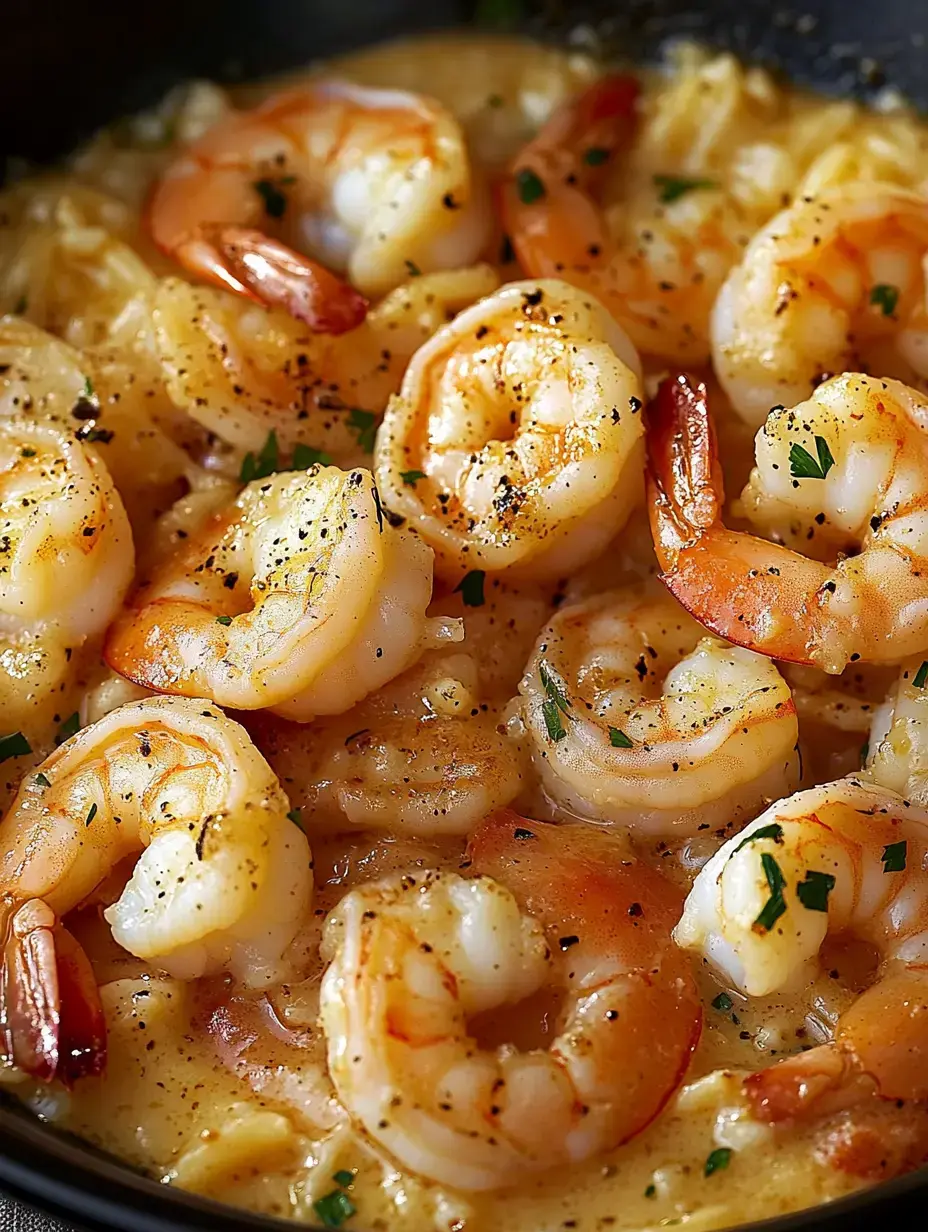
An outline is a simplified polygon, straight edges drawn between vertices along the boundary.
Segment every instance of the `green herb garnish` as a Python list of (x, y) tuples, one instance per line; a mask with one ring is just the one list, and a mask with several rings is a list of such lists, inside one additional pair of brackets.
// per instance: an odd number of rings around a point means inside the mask
[[(295, 808), (287, 812), (288, 819), (300, 828), (303, 829), (301, 814), (301, 808)], [(338, 1180), (338, 1173), (334, 1179)]]
[(782, 891), (787, 883), (779, 866), (773, 856), (764, 851), (761, 856), (762, 865), (770, 892), (770, 897), (753, 923), (753, 927), (765, 931), (770, 931), (776, 921), (786, 910), (786, 903)]
[(374, 449), (377, 423), (375, 413), (357, 408), (352, 408), (349, 413), (347, 426), (355, 432), (359, 447), (367, 453), (372, 453)]
[(51, 786), (50, 780), (42, 773), (40, 772), (35, 775), (35, 780), (36, 785), (43, 788), (47, 788)]
[(308, 470), (315, 465), (322, 465), (327, 466), (333, 464), (333, 460), (329, 454), (321, 450), (313, 448), (304, 444), (297, 444), (293, 450), (292, 461), (292, 469), (296, 471)]
[(823, 437), (815, 435), (814, 439), (817, 453), (817, 459), (812, 456), (804, 447), (795, 442), (791, 447), (789, 453), (790, 475), (795, 478), (811, 478), (823, 480), (835, 464), (834, 460), (827, 442)]
[(85, 826), (89, 826), (97, 814), (98, 810), (97, 804), (93, 803), (90, 808), (85, 821)]
[(892, 316), (897, 306), (900, 293), (898, 287), (888, 284), (878, 284), (871, 288), (869, 299), (870, 304), (880, 308), (884, 316)]
[(349, 1170), (338, 1170), (333, 1176), (333, 1180), (340, 1186), (344, 1188), (351, 1185), (354, 1181), (355, 1173)]
[(884, 846), (882, 855), (883, 871), (885, 873), (904, 871), (906, 867), (907, 853), (907, 839)]
[(612, 747), (627, 749), (634, 747), (631, 739), (620, 729), (610, 726), (609, 731), (610, 743)]
[(216, 623), (227, 627), (231, 625), (232, 621), (232, 617), (228, 615), (221, 615), (216, 618)]
[(536, 202), (545, 196), (546, 191), (544, 183), (536, 173), (529, 169), (525, 168), (516, 173), (515, 181), (520, 200), (524, 204), (528, 205)]
[(496, 26), (514, 26), (524, 18), (524, 0), (478, 0), (474, 16), (477, 23), (481, 25)]
[(756, 841), (769, 838), (779, 845), (783, 842), (783, 831), (782, 826), (778, 823), (774, 822), (761, 827), (749, 835), (741, 841), (732, 853), (732, 857), (745, 846)]
[(723, 1147), (719, 1147), (710, 1152), (705, 1162), (704, 1169), (704, 1175), (707, 1177), (718, 1171), (728, 1168), (733, 1152), (731, 1148)]
[(913, 680), (913, 686), (920, 689), (925, 687), (926, 681), (928, 681), (928, 661), (923, 661), (918, 670)]
[(557, 742), (566, 737), (567, 733), (561, 719), (560, 710), (556, 702), (548, 698), (543, 702), (542, 709), (543, 716), (548, 736), (552, 741)]
[(420, 470), (412, 470), (401, 472), (400, 475), (403, 483), (407, 486), (414, 487), (418, 480), (426, 478), (426, 474)]
[(30, 754), (32, 750), (30, 743), (22, 732), (18, 731), (0, 738), (0, 763), (14, 757)]
[(649, 1183), (646, 1187), (644, 1191), (644, 1196), (650, 1199), (656, 1197), (657, 1192), (656, 1187), (653, 1183)]
[(421, 275), (421, 270), (413, 261), (406, 259), (404, 263), (410, 277), (417, 277)]
[(268, 435), (257, 456), (249, 451), (245, 456), (242, 463), (240, 474), (241, 483), (249, 483), (256, 479), (266, 478), (278, 470), (279, 462), (279, 447), (276, 432), (272, 430)]
[(485, 570), (473, 570), (468, 572), (454, 589), (454, 593), (461, 593), (464, 606), (473, 607), (483, 606), (485, 601), (484, 592)]
[(721, 992), (711, 1003), (712, 1007), (717, 1010), (723, 1012), (729, 1012), (733, 1007), (733, 1002), (730, 996), (726, 992)]
[(593, 147), (586, 150), (583, 156), (584, 162), (590, 166), (600, 166), (606, 163), (609, 158), (609, 150), (599, 147)]
[(680, 177), (667, 175), (653, 175), (653, 183), (660, 189), (659, 200), (663, 203), (672, 203), (692, 191), (703, 189), (718, 188), (718, 183), (709, 179)]
[(831, 874), (807, 869), (804, 881), (797, 883), (797, 895), (803, 906), (810, 910), (827, 913), (828, 897), (835, 884), (835, 876)]
[(313, 1203), (313, 1210), (326, 1228), (338, 1228), (356, 1213), (356, 1208), (348, 1196), (341, 1188), (325, 1195)]
[(56, 733), (55, 742), (57, 746), (63, 743), (79, 731), (81, 726), (78, 712), (75, 712), (61, 723)]

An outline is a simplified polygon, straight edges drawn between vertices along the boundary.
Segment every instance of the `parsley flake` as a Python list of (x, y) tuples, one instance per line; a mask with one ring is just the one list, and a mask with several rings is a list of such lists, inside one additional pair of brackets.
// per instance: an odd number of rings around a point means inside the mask
[(612, 747), (627, 749), (633, 748), (633, 741), (620, 729), (610, 726), (609, 731), (610, 743)]
[(35, 776), (34, 782), (38, 787), (47, 788), (51, 786), (51, 783), (44, 773), (39, 772)]
[(913, 680), (913, 686), (920, 689), (925, 687), (926, 681), (928, 681), (928, 661), (923, 661), (918, 670)]
[(600, 166), (606, 163), (609, 158), (609, 151), (601, 147), (591, 147), (584, 152), (583, 159), (588, 166)]
[(478, 0), (475, 15), (475, 19), (478, 24), (493, 26), (511, 26), (516, 24), (524, 18), (524, 0)]
[(719, 187), (717, 182), (709, 179), (680, 177), (660, 174), (653, 176), (653, 183), (660, 189), (659, 196), (660, 203), (668, 204), (674, 202), (692, 191)]
[(416, 277), (420, 276), (422, 271), (413, 261), (406, 259), (404, 263), (410, 277)]
[(793, 478), (810, 478), (823, 480), (835, 464), (833, 456), (826, 440), (820, 436), (814, 436), (817, 455), (815, 459), (805, 448), (797, 443), (792, 444), (789, 452), (790, 474)]
[(484, 591), (485, 571), (480, 570), (469, 571), (454, 589), (454, 593), (460, 593), (465, 606), (472, 607), (479, 607), (484, 605), (485, 601)]
[(349, 413), (347, 424), (349, 428), (355, 432), (359, 448), (368, 453), (372, 453), (374, 449), (377, 425), (375, 413), (358, 408), (352, 408)]
[(356, 1208), (348, 1196), (341, 1188), (325, 1195), (313, 1203), (313, 1210), (326, 1228), (338, 1228), (356, 1213)]
[(571, 706), (565, 685), (558, 674), (550, 668), (546, 662), (542, 660), (539, 667), (539, 676), (548, 698), (566, 715), (570, 717)]
[(711, 1003), (712, 1007), (721, 1012), (729, 1012), (733, 1007), (733, 1002), (730, 996), (726, 992), (722, 992), (715, 997)]
[(240, 482), (247, 484), (256, 479), (266, 478), (278, 470), (279, 460), (279, 447), (276, 432), (272, 430), (268, 435), (257, 456), (249, 451), (245, 456), (242, 463), (240, 474)]
[(76, 711), (60, 724), (56, 733), (55, 740), (56, 745), (60, 745), (74, 735), (80, 730), (81, 726), (79, 715)]
[(14, 757), (26, 755), (32, 752), (31, 744), (22, 732), (18, 731), (0, 738), (0, 763)]
[(656, 1187), (652, 1182), (645, 1187), (644, 1196), (650, 1199), (655, 1198), (657, 1193)]
[(782, 826), (778, 823), (774, 822), (758, 828), (741, 841), (732, 853), (732, 857), (745, 846), (756, 841), (769, 838), (778, 844), (782, 844), (783, 840), (783, 831)]
[(797, 884), (797, 895), (801, 904), (809, 910), (821, 912), (827, 912), (828, 904), (828, 897), (835, 884), (835, 876), (831, 874), (813, 870), (807, 870), (803, 881)]
[(407, 486), (414, 487), (418, 480), (426, 478), (426, 474), (420, 470), (413, 469), (406, 471), (400, 473), (401, 480)]
[(898, 287), (890, 284), (877, 284), (871, 288), (869, 299), (870, 304), (879, 307), (884, 316), (892, 316), (896, 309), (900, 293)]
[(97, 804), (93, 803), (88, 812), (85, 822), (85, 827), (89, 826), (97, 814), (98, 810)]
[(904, 871), (906, 867), (907, 853), (907, 839), (884, 846), (882, 854), (883, 872), (887, 873)]
[(232, 617), (228, 615), (221, 615), (216, 618), (216, 623), (227, 627), (231, 625), (232, 621)]
[(705, 1162), (704, 1169), (704, 1175), (707, 1177), (718, 1171), (727, 1169), (730, 1163), (733, 1152), (731, 1148), (723, 1147), (719, 1147), (710, 1152)]
[(333, 1176), (333, 1180), (340, 1186), (344, 1188), (353, 1184), (355, 1175), (354, 1171), (344, 1169), (336, 1172)]
[[(301, 829), (303, 829), (301, 814), (301, 808), (295, 808), (288, 811), (287, 815), (288, 819)], [(337, 1173), (335, 1179), (338, 1180)]]
[(779, 866), (773, 856), (765, 852), (760, 855), (762, 865), (770, 892), (770, 896), (761, 911), (753, 922), (753, 928), (765, 931), (770, 931), (777, 920), (785, 913), (787, 905), (782, 892), (787, 883)]
[(523, 168), (515, 174), (516, 185), (520, 201), (524, 204), (529, 205), (535, 203), (546, 195), (545, 185), (538, 175), (528, 168)]
[(548, 698), (543, 702), (542, 709), (543, 716), (548, 736), (552, 741), (557, 742), (566, 737), (567, 733), (561, 719), (560, 711), (556, 702)]
[(328, 466), (333, 464), (333, 459), (329, 454), (321, 450), (313, 448), (304, 444), (297, 444), (293, 450), (292, 459), (292, 470), (301, 471), (307, 470), (316, 465)]

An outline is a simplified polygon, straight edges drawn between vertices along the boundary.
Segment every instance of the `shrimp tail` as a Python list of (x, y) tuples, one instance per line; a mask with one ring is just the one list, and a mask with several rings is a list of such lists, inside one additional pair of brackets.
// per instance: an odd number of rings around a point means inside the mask
[(39, 1081), (48, 1082), (56, 1078), (69, 1088), (77, 1078), (99, 1074), (104, 1067), (106, 1051), (105, 1019), (90, 961), (73, 936), (57, 920), (53, 911), (41, 899), (32, 899), (13, 907), (8, 915), (0, 973), (0, 991), (4, 1015), (0, 1036), (0, 1048), (8, 1061)]
[(225, 276), (223, 282), (271, 307), (279, 307), (306, 324), (313, 333), (337, 335), (353, 330), (365, 320), (369, 301), (345, 281), (321, 265), (257, 230), (223, 224), (204, 224), (200, 229), (203, 238), (217, 254)]
[(841, 1103), (846, 1107), (850, 1101), (846, 1092), (849, 1082), (850, 1059), (842, 1050), (831, 1045), (824, 1045), (778, 1062), (745, 1078), (742, 1089), (756, 1119), (772, 1125), (821, 1113), (824, 1098), (845, 1090)]

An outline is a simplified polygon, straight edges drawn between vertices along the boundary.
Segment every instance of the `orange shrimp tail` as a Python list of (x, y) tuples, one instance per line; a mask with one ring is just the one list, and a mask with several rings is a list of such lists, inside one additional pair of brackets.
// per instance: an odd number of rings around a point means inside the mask
[(812, 654), (820, 589), (830, 574), (826, 567), (782, 546), (741, 532), (729, 531), (722, 522), (724, 487), (705, 385), (682, 373), (663, 381), (648, 408), (648, 451), (647, 496), (653, 540), (663, 582), (678, 601), (706, 628), (735, 644), (772, 657), (807, 664), (816, 662)]
[[(825, 1097), (835, 1095), (848, 1086), (849, 1074), (848, 1059), (841, 1050), (831, 1045), (824, 1045), (785, 1059), (747, 1077), (743, 1084), (743, 1091), (756, 1119), (772, 1124), (819, 1115), (826, 1111), (822, 1104)], [(851, 1102), (848, 1094), (844, 1102)]]
[[(318, 263), (256, 230), (223, 224), (208, 224), (200, 228), (203, 237), (217, 253), (223, 272), (234, 280), (235, 288), (269, 306), (282, 308), (309, 327), (315, 333), (338, 335), (354, 329), (364, 321), (369, 306), (367, 299), (346, 282)], [(223, 285), (234, 285), (225, 277), (220, 280)]]
[(51, 909), (41, 899), (32, 899), (9, 909), (0, 974), (0, 997), (3, 1007), (2, 1045), (5, 1056), (17, 1067), (42, 1082), (58, 1080), (68, 1087), (78, 1078), (99, 1074), (105, 1065), (106, 1037), (105, 1020), (94, 975), (88, 958), (72, 935), (59, 923)]

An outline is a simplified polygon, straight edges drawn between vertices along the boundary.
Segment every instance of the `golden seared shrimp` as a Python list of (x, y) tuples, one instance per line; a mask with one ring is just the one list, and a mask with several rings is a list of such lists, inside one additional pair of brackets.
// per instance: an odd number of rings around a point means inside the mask
[[(274, 774), (240, 727), (204, 700), (157, 698), (124, 705), (68, 740), (23, 781), (18, 796), (0, 825), (0, 891), (7, 919), (3, 989), (10, 1021), (8, 1053), (16, 1064), (45, 1079), (77, 1063), (61, 1053), (57, 1018), (78, 1012), (55, 982), (55, 923), (83, 901), (124, 858), (139, 856), (131, 877), (116, 902), (103, 913), (119, 946), (181, 979), (226, 970), (251, 987), (270, 983), (286, 973), (280, 962), (310, 906), (312, 890), (310, 854), (304, 833), (287, 817), (289, 805)], [(99, 1057), (87, 1055), (87, 1066), (98, 1065)]]
[(776, 407), (756, 440), (756, 465), (739, 503), (740, 512), (780, 543), (725, 528), (721, 518), (724, 496), (705, 387), (681, 376), (664, 381), (652, 405), (649, 420), (649, 502), (654, 541), (665, 584), (696, 619), (723, 638), (762, 653), (840, 674), (849, 662), (891, 663), (928, 649), (928, 402), (903, 384), (846, 373), (822, 384), (808, 401), (791, 410)]
[(639, 85), (632, 77), (605, 77), (565, 104), (535, 138), (518, 155), (502, 195), (504, 222), (522, 268), (533, 277), (560, 277), (600, 299), (642, 353), (686, 363), (702, 362), (709, 353), (708, 324), (715, 291), (741, 251), (726, 232), (717, 184), (698, 182), (701, 191), (654, 206), (646, 226), (621, 237), (601, 199), (617, 158), (631, 142)]
[(341, 713), (405, 669), (433, 644), (461, 639), (459, 622), (426, 616), (432, 585), (432, 553), (418, 538), (394, 526), (383, 508), (370, 472), (316, 466), (305, 472), (256, 480), (160, 566), (109, 631), (104, 654), (109, 666), (138, 684), (162, 692), (209, 697), (219, 704), (244, 709), (272, 708), (280, 714), (303, 722), (318, 714)]
[(0, 632), (13, 635), (53, 624), (63, 637), (77, 642), (99, 634), (117, 611), (131, 580), (134, 564), (132, 537), (124, 507), (106, 469), (93, 449), (52, 424), (23, 418), (0, 419)]
[(419, 349), (408, 366), (400, 394), (390, 401), (376, 444), (376, 474), (388, 506), (403, 516), (437, 552), (436, 570), (454, 580), (473, 570), (517, 572), (520, 577), (550, 578), (575, 569), (600, 552), (625, 521), (640, 496), (643, 436), (640, 367), (634, 348), (600, 303), (562, 281), (512, 283), (466, 310)]
[(788, 686), (770, 660), (704, 636), (704, 630), (667, 594), (640, 585), (598, 596), (559, 611), (541, 633), (520, 687), (523, 718), (532, 743), (534, 762), (547, 795), (565, 811), (590, 820), (620, 823), (639, 833), (683, 837), (707, 826), (736, 824), (798, 785), (797, 717)]
[(928, 807), (928, 667), (925, 660), (917, 658), (902, 665), (897, 680), (882, 705), (875, 709), (866, 745), (865, 768), (861, 777), (896, 792), (919, 806)]
[(924, 264), (928, 248), (928, 202), (923, 195), (890, 184), (850, 183), (795, 202), (757, 233), (719, 293), (711, 318), (714, 368), (735, 409), (753, 426), (761, 426), (771, 407), (806, 400), (823, 376), (858, 368), (882, 376), (895, 376), (914, 384), (913, 377), (928, 377), (928, 321)]
[(272, 95), (255, 109), (226, 116), (181, 154), (157, 185), (148, 212), (154, 242), (192, 272), (236, 292), (278, 305), (319, 331), (337, 333), (358, 324), (366, 311), (363, 298), (297, 250), (306, 247), (327, 265), (347, 271), (352, 283), (365, 295), (381, 295), (407, 279), (410, 269), (427, 271), (471, 264), (487, 240), (490, 217), (486, 192), (474, 176), (458, 122), (431, 99), (401, 91), (368, 89), (333, 79)]
[[(671, 943), (670, 932), (679, 910), (678, 892), (655, 871), (632, 860), (612, 837), (587, 827), (552, 827), (505, 811), (486, 821), (468, 847), (475, 878), (435, 872), (380, 881), (350, 892), (327, 920), (323, 954), (331, 960), (322, 985), (321, 1015), (328, 1042), (329, 1069), (340, 1100), (374, 1140), (414, 1173), (467, 1191), (503, 1188), (555, 1165), (587, 1159), (636, 1135), (656, 1116), (681, 1081), (701, 1029), (701, 1008), (688, 963)], [(473, 1016), (510, 1011), (518, 1021), (520, 1002), (544, 989), (558, 1007), (543, 1018), (551, 1036), (526, 1052), (508, 1044), (494, 1050), (480, 1047), (467, 1030)]]
[(153, 301), (155, 339), (168, 390), (175, 403), (206, 429), (243, 451), (259, 451), (272, 430), (285, 451), (301, 444), (326, 452), (344, 466), (371, 452), (375, 425), (391, 394), (397, 391), (410, 356), (453, 314), (500, 285), (496, 272), (487, 264), (416, 277), (386, 296), (354, 330), (340, 336), (312, 334), (292, 317), (206, 287), (196, 287), (174, 277), (161, 281)]
[(745, 1087), (758, 1114), (772, 1121), (828, 1110), (833, 1098), (840, 1103), (876, 1089), (885, 1099), (928, 1099), (928, 1036), (924, 1025), (928, 984), (928, 884), (924, 872), (928, 849), (928, 813), (887, 789), (850, 778), (803, 791), (772, 806), (731, 839), (710, 859), (696, 878), (673, 936), (681, 948), (698, 951), (734, 985), (750, 996), (762, 996), (796, 983), (818, 956), (827, 936), (852, 937), (874, 948), (881, 963), (875, 982), (840, 1015), (833, 1042), (774, 1065), (748, 1079)]

